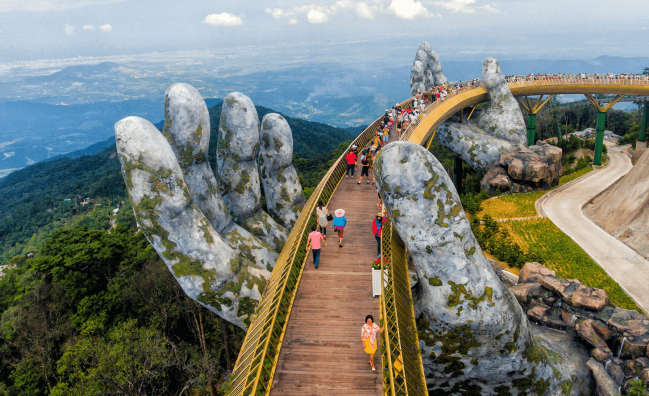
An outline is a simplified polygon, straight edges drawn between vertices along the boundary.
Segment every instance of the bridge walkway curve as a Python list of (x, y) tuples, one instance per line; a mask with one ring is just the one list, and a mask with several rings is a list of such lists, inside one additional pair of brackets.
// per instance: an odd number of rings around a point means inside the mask
[(363, 352), (360, 338), (365, 316), (371, 314), (378, 323), (380, 315), (379, 299), (372, 296), (371, 262), (376, 258), (377, 248), (371, 224), (378, 211), (376, 187), (364, 181), (358, 185), (360, 171), (353, 177), (344, 177), (328, 205), (330, 214), (342, 207), (348, 222), (344, 232), (343, 248), (338, 247), (338, 241), (330, 222), (327, 232), (327, 247), (322, 246), (319, 268), (314, 268), (312, 256), (307, 260), (289, 319), (275, 374), (271, 395), (383, 395), (380, 351), (375, 354), (376, 372), (371, 371), (367, 355)]

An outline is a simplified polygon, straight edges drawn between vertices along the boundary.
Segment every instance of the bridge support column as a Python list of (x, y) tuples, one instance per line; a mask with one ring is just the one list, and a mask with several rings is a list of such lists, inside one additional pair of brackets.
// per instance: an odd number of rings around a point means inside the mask
[(605, 129), (606, 117), (607, 112), (602, 112), (598, 112), (596, 136), (595, 142), (594, 159), (594, 165), (598, 166), (602, 164), (601, 159), (602, 155), (604, 134)]
[(530, 146), (535, 144), (536, 126), (536, 114), (529, 113), (528, 119), (527, 136), (527, 145)]
[(527, 141), (527, 145), (530, 146), (535, 144), (536, 126), (536, 116), (545, 105), (551, 100), (554, 95), (550, 95), (544, 102), (543, 99), (544, 95), (541, 95), (534, 105), (532, 104), (527, 96), (525, 96), (525, 103), (520, 98), (516, 98), (522, 107), (527, 110), (528, 114)]
[(642, 142), (646, 142), (647, 141), (646, 132), (647, 125), (649, 124), (649, 101), (644, 101), (642, 104), (642, 110), (641, 123), (638, 140)]
[(462, 194), (462, 188), (463, 170), (462, 168), (463, 162), (460, 157), (456, 156), (454, 156), (454, 163), (453, 182), (455, 186), (458, 193), (458, 194)]
[(602, 165), (601, 158), (603, 147), (603, 143), (606, 120), (606, 114), (610, 108), (612, 108), (618, 101), (622, 99), (625, 95), (618, 95), (609, 102), (606, 106), (602, 107), (593, 96), (589, 94), (585, 94), (586, 98), (591, 102), (598, 111), (597, 125), (597, 129), (595, 142), (594, 159), (593, 164), (597, 166)]

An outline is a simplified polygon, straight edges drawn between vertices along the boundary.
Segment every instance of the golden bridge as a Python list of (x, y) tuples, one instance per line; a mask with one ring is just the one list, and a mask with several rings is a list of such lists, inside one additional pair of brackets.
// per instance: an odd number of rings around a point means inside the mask
[[(371, 142), (382, 122), (380, 117), (361, 133), (333, 165), (313, 192), (290, 234), (277, 262), (251, 322), (232, 375), (231, 395), (347, 394), (428, 395), (427, 391), (412, 302), (406, 249), (395, 229), (387, 222), (382, 236), (381, 293), (378, 301), (371, 296), (370, 263), (375, 257), (374, 239), (370, 233), (372, 220), (376, 214), (376, 188), (345, 178), (346, 164), (345, 157), (353, 145), (363, 148)], [(649, 76), (562, 75), (558, 76), (513, 77), (508, 80), (509, 88), (529, 115), (528, 144), (534, 144), (535, 117), (553, 94), (584, 94), (598, 111), (595, 158), (595, 165), (600, 165), (606, 113), (624, 95), (649, 96)], [(483, 84), (473, 84), (451, 91), (444, 100), (438, 100), (427, 106), (421, 116), (408, 126), (400, 138), (429, 148), (438, 126), (455, 114), (466, 112), (469, 118), (476, 105), (490, 100), (487, 89)], [(309, 265), (307, 239), (311, 227), (317, 223), (315, 211), (318, 201), (346, 209), (349, 221), (343, 248), (337, 248), (333, 234), (329, 237), (330, 247), (322, 249), (320, 269), (316, 270)], [(360, 332), (365, 316), (370, 313), (380, 319), (380, 326), (384, 328), (380, 345), (381, 357), (376, 362), (377, 372), (371, 371), (361, 347)], [(644, 102), (640, 141), (646, 141), (644, 132), (648, 121), (647, 102)], [(593, 95), (617, 95), (603, 107)], [(402, 103), (402, 107), (411, 108), (412, 98)], [(530, 101), (528, 97), (537, 95), (539, 99)]]

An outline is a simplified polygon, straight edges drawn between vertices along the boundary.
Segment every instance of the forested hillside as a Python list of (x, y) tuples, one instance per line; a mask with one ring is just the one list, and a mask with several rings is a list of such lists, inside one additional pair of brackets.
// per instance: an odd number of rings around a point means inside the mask
[[(15, 172), (0, 180), (0, 265), (6, 264), (12, 256), (37, 251), (53, 230), (73, 223), (82, 225), (91, 222), (93, 228), (109, 226), (109, 217), (114, 209), (119, 207), (118, 216), (131, 216), (114, 144), (95, 154), (72, 159), (65, 158), (39, 163)], [(295, 164), (304, 187), (307, 193), (312, 190), (320, 179), (319, 175), (328, 169), (329, 161), (341, 142), (348, 141), (355, 137), (350, 132), (324, 124), (286, 117), (293, 131), (294, 141)], [(209, 156), (211, 165), (215, 164), (216, 143), (218, 138), (217, 129), (220, 119), (221, 103), (209, 108), (212, 128)], [(260, 118), (273, 111), (263, 107), (257, 107)], [(88, 217), (90, 211), (98, 212), (99, 216)], [(87, 204), (81, 204), (88, 197)]]
[[(233, 365), (245, 333), (214, 315), (186, 297), (167, 268), (137, 229), (121, 175), (115, 146), (111, 145), (92, 155), (42, 162), (11, 174), (0, 181), (0, 355), (0, 395), (62, 395), (113, 394), (166, 395), (195, 394), (218, 395), (221, 383)], [(286, 117), (293, 130), (295, 146), (294, 162), (306, 193), (310, 193), (334, 160), (340, 155), (353, 136), (350, 132), (323, 124), (313, 123)], [(213, 165), (220, 111), (219, 105), (210, 109), (212, 128), (210, 159)], [(260, 117), (272, 110), (258, 107)]]

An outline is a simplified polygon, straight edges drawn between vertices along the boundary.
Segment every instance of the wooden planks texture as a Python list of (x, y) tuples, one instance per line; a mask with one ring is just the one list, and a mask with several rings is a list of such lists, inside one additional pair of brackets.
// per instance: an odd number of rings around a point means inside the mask
[(344, 233), (343, 248), (339, 248), (337, 237), (329, 222), (327, 233), (327, 247), (323, 246), (318, 270), (314, 268), (312, 255), (310, 255), (300, 283), (288, 324), (273, 383), (271, 395), (382, 395), (382, 386), (380, 350), (375, 355), (376, 372), (371, 371), (367, 356), (362, 349), (361, 330), (366, 315), (372, 314), (378, 324), (379, 316), (379, 298), (372, 298), (371, 263), (376, 257), (376, 241), (372, 233), (372, 220), (378, 212), (376, 186), (366, 184), (366, 177), (359, 186), (360, 165), (353, 178), (344, 178), (328, 206), (330, 214), (340, 208), (345, 209), (348, 222)]

